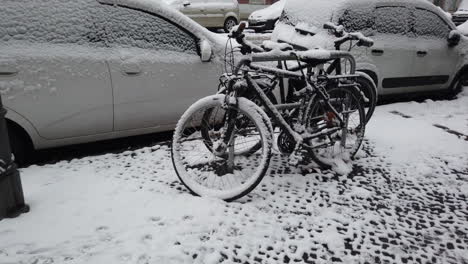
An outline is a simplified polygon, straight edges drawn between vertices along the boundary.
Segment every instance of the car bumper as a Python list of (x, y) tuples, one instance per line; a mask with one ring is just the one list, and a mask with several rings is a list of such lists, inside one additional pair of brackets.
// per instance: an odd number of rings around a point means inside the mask
[(276, 22), (276, 20), (258, 21), (249, 20), (249, 24), (248, 28), (251, 29), (258, 31), (271, 30), (273, 30)]

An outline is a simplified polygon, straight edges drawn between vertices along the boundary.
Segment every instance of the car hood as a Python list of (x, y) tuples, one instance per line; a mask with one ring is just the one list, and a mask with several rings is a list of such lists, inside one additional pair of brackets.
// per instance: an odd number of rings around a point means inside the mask
[(280, 16), (283, 10), (286, 0), (281, 0), (277, 2), (266, 8), (255, 11), (249, 16), (249, 19), (261, 20), (265, 20), (278, 19)]
[[(280, 22), (276, 26), (271, 38), (273, 41), (289, 43), (289, 44), (296, 45), (310, 49), (318, 48), (322, 48), (329, 49), (333, 48), (333, 38), (326, 30), (310, 27), (309, 26), (308, 31), (312, 31), (316, 33), (315, 35), (303, 35), (297, 32), (294, 26), (290, 25)], [(297, 26), (307, 27), (304, 23)]]
[(468, 16), (468, 10), (462, 9), (460, 10), (458, 10), (451, 15), (455, 16)]

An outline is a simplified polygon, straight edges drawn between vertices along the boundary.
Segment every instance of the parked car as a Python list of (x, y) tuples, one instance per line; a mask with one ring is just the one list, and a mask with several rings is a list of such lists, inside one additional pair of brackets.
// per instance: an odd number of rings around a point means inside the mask
[(255, 11), (262, 9), (263, 9), (274, 3), (279, 0), (238, 0), (240, 7), (240, 16), (241, 20), (248, 20), (249, 16)]
[(456, 24), (454, 25), (458, 25), (462, 24), (468, 20), (468, 2), (467, 0), (463, 0), (460, 4), (458, 9), (457, 10), (457, 11), (452, 14), (452, 21)]
[(6, 117), (13, 150), (17, 159), (24, 160), (28, 151), (150, 133), (173, 129), (182, 112), (200, 97), (216, 92), (218, 77), (222, 68), (217, 54), (223, 54), (225, 41), (223, 37), (209, 31), (177, 11), (158, 1), (146, 1), (102, 0), (100, 4), (95, 0), (57, 0), (41, 1), (19, 0), (3, 0), (0, 7), (0, 90), (7, 112)]
[[(425, 92), (443, 91), (454, 94), (461, 90), (461, 84), (467, 76), (468, 70), (467, 61), (465, 57), (467, 50), (467, 39), (461, 37), (455, 26), (441, 10), (427, 1), (385, 0), (314, 0), (313, 4), (308, 0), (287, 0), (282, 15), (272, 35), (273, 39), (282, 42), (287, 42), (299, 47), (313, 48), (319, 46), (329, 48), (333, 48), (334, 35), (323, 29), (323, 23), (328, 22), (343, 25), (346, 31), (353, 32), (359, 31), (372, 38), (375, 43), (371, 48), (363, 47), (352, 49), (357, 61), (358, 70), (368, 74), (373, 80), (377, 86), (379, 96)], [(310, 34), (303, 35), (305, 27)]]
[(203, 26), (210, 28), (221, 28), (228, 32), (239, 22), (239, 5), (237, 0), (163, 0), (168, 4), (178, 10)]
[(248, 23), (250, 29), (254, 29), (257, 32), (268, 30), (273, 30), (275, 25), (279, 18), (283, 10), (284, 5), (287, 0), (280, 0), (272, 5), (260, 10), (255, 11), (249, 16)]
[(465, 36), (468, 36), (468, 21), (466, 22), (464, 22), (464, 23), (457, 26), (457, 28), (460, 32), (462, 34)]

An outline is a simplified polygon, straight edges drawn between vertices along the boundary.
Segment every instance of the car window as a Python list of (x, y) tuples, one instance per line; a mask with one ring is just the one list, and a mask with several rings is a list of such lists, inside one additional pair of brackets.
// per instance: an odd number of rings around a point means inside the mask
[(90, 38), (94, 38), (97, 25), (92, 18), (99, 4), (93, 0), (85, 0), (81, 1), (71, 0), (54, 0), (42, 1), (20, 0), (1, 0), (0, 9), (0, 41), (4, 42), (17, 41), (21, 41), (45, 43), (57, 43), (64, 44), (68, 43), (79, 44), (90, 44)]
[(431, 37), (441, 38), (446, 39), (451, 29), (447, 23), (441, 18), (436, 14), (430, 11), (423, 9), (419, 9), (414, 10), (413, 23), (413, 32), (416, 36)]
[(385, 6), (383, 7), (378, 7), (375, 11), (375, 31), (379, 33), (386, 34), (406, 35), (408, 32), (408, 24), (410, 16), (410, 11), (406, 7), (394, 6)]
[(374, 17), (371, 10), (363, 9), (348, 9), (343, 12), (340, 18), (338, 23), (344, 27), (347, 32), (369, 32), (373, 30), (374, 24)]
[(104, 5), (105, 12), (102, 18), (102, 22), (105, 27), (105, 41), (107, 46), (112, 47), (134, 47), (146, 49), (161, 50), (168, 50), (197, 54), (197, 39), (187, 31), (166, 20), (159, 16), (141, 11), (128, 8)]

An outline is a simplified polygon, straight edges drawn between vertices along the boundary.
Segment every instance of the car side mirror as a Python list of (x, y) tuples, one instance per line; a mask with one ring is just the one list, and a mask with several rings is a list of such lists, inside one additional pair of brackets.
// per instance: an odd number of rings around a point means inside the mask
[(190, 5), (191, 3), (188, 1), (184, 1), (183, 4), (184, 7), (186, 7)]
[(454, 46), (458, 45), (461, 39), (461, 34), (460, 32), (456, 30), (452, 30), (449, 34), (449, 35), (447, 39), (449, 46), (453, 47)]
[(207, 40), (202, 40), (200, 44), (201, 61), (203, 62), (207, 62), (211, 61), (212, 54), (212, 50), (211, 45)]

